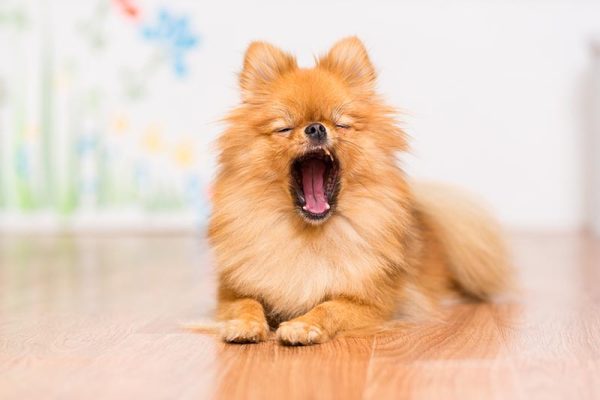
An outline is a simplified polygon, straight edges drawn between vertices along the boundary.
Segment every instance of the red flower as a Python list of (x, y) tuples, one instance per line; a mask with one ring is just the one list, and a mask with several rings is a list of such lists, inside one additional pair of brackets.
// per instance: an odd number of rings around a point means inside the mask
[(134, 20), (138, 18), (140, 13), (140, 10), (134, 2), (133, 0), (114, 0), (115, 4), (125, 16)]

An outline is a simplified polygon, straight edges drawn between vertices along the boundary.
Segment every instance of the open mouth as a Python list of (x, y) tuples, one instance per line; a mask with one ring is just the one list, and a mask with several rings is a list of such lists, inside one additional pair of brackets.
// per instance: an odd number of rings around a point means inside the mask
[(320, 149), (303, 155), (293, 161), (291, 168), (292, 194), (295, 199), (296, 204), (307, 219), (314, 220), (321, 220), (328, 216), (334, 207), (339, 187), (339, 164), (334, 155), (327, 150)]

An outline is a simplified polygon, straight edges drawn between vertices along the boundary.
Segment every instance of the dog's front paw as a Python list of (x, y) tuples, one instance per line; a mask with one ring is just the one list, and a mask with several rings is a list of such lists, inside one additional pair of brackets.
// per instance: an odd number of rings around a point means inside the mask
[(249, 319), (234, 319), (225, 321), (221, 329), (221, 336), (224, 341), (230, 343), (256, 343), (265, 340), (267, 337), (269, 330), (268, 324), (264, 321), (260, 321)]
[(326, 333), (321, 327), (301, 321), (295, 321), (282, 322), (276, 332), (278, 340), (288, 345), (306, 345), (322, 343), (330, 339)]

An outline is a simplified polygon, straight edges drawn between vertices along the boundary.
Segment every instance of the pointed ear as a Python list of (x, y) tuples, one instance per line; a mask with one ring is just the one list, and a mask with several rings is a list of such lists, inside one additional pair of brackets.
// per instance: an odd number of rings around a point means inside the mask
[(319, 66), (337, 74), (343, 78), (349, 85), (369, 90), (374, 88), (376, 77), (376, 72), (368, 56), (366, 48), (360, 40), (356, 37), (352, 36), (343, 39), (337, 42), (331, 49), (326, 56), (322, 57), (318, 63)]
[(286, 72), (290, 71), (298, 67), (294, 57), (267, 43), (263, 42), (253, 42), (249, 46), (246, 52), (244, 60), (243, 69), (240, 75), (240, 86), (242, 93), (242, 98), (245, 100), (258, 93), (268, 84)]

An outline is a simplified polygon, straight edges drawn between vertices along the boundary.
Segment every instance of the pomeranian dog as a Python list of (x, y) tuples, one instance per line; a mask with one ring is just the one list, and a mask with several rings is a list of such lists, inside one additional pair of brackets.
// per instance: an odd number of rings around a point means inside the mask
[(340, 41), (310, 69), (298, 67), (294, 57), (267, 43), (255, 42), (248, 47), (239, 79), (242, 103), (226, 117), (227, 128), (219, 139), (219, 169), (214, 186), (213, 209), (209, 227), (209, 239), (214, 252), (219, 281), (217, 317), (221, 322), (221, 337), (228, 342), (257, 342), (266, 339), (271, 327), (278, 338), (283, 344), (302, 345), (326, 342), (340, 332), (377, 326), (399, 313), (409, 318), (428, 314), (447, 294), (458, 293), (484, 300), (504, 290), (510, 276), (503, 242), (495, 221), (460, 192), (444, 187), (419, 185), (408, 181), (397, 161), (397, 155), (408, 150), (406, 136), (397, 125), (394, 109), (385, 104), (375, 91), (376, 74), (363, 43), (353, 36)]

